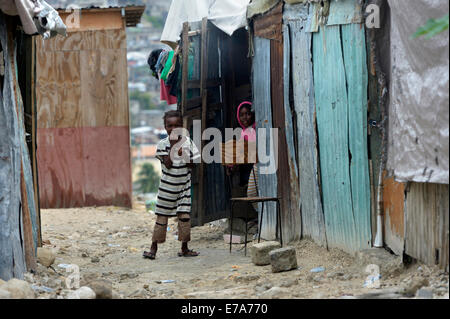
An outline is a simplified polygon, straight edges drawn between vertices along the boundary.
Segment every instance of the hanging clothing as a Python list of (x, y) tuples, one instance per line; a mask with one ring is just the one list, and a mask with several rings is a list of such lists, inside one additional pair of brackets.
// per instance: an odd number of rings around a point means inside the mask
[(171, 88), (171, 87), (166, 84), (162, 78), (160, 78), (160, 97), (161, 101), (168, 101), (166, 102), (170, 105), (173, 104), (177, 104), (177, 100), (178, 101), (176, 96), (170, 94)]
[(176, 61), (174, 65), (175, 65), (174, 71), (170, 74), (169, 75), (167, 81), (165, 82), (170, 88), (170, 95), (174, 96), (178, 96), (179, 78), (179, 74), (181, 67), (179, 60), (179, 57), (177, 57)]
[(167, 77), (172, 66), (173, 61), (174, 51), (170, 51), (165, 65), (161, 75), (161, 77), (165, 82), (167, 79)]
[(166, 50), (162, 49), (160, 53), (159, 54), (157, 61), (155, 65), (155, 70), (157, 73), (161, 73), (164, 67), (164, 64), (161, 64), (165, 56), (166, 59), (169, 52)]

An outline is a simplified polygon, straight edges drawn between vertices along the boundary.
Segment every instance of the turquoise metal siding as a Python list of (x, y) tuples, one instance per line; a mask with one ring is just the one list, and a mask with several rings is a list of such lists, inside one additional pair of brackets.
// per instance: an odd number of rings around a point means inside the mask
[[(270, 40), (254, 37), (254, 46), (255, 54), (253, 62), (253, 103), (256, 115), (256, 123), (257, 129), (262, 128), (268, 129), (266, 136), (269, 137), (269, 129), (273, 128), (271, 101), (271, 77)], [(270, 203), (266, 203), (264, 211), (263, 226), (261, 230), (261, 237), (268, 240), (275, 239), (276, 231), (276, 211), (275, 204)], [(261, 174), (261, 167), (259, 167), (259, 195), (267, 197), (277, 197), (277, 174)], [(273, 148), (273, 143), (272, 139), (267, 138), (266, 143), (266, 153)], [(256, 136), (259, 140), (260, 135)]]
[[(354, 252), (371, 246), (370, 211), (370, 191), (367, 148), (367, 76), (366, 53), (363, 29), (361, 25), (351, 24), (347, 26), (329, 26), (321, 27), (319, 32), (314, 34), (313, 41), (314, 78), (319, 140), (320, 163), (323, 198), (327, 237), (329, 246), (340, 248), (347, 251)], [(357, 32), (358, 27), (362, 32)]]
[(368, 74), (366, 57), (365, 30), (363, 26), (359, 24), (349, 24), (341, 26), (342, 41), (344, 56), (344, 63), (346, 72), (349, 115), (349, 148), (351, 156), (350, 163), (350, 175), (354, 216), (357, 227), (356, 229), (358, 237), (359, 248), (363, 249), (371, 246), (371, 201), (368, 150), (367, 128)]

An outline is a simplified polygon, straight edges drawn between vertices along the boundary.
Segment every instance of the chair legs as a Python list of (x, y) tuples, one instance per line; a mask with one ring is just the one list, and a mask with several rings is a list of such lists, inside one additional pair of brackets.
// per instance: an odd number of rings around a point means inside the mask
[[(281, 209), (279, 199), (276, 202), (276, 238), (279, 238), (281, 246), (283, 246), (282, 230), (281, 215)], [(235, 201), (232, 201), (231, 207), (230, 226), (230, 254), (232, 250), (233, 223), (234, 215), (234, 209)], [(261, 202), (262, 206), (258, 229), (258, 243), (260, 243), (262, 226), (262, 222), (264, 217), (264, 210), (265, 202)], [(246, 224), (245, 241), (245, 255), (246, 257), (247, 250), (248, 228)], [(248, 210), (246, 216), (246, 221), (248, 221)]]
[(281, 212), (280, 203), (281, 202), (277, 201), (277, 238), (279, 233), (280, 242), (281, 246), (283, 246), (282, 231), (281, 216)]
[(234, 213), (233, 211), (235, 202), (233, 201), (231, 205), (230, 228), (230, 254), (232, 250), (232, 242), (233, 226)]
[(264, 211), (264, 202), (260, 203), (262, 204), (261, 216), (260, 217), (258, 229), (258, 243), (260, 243), (261, 231), (262, 227), (262, 223)]

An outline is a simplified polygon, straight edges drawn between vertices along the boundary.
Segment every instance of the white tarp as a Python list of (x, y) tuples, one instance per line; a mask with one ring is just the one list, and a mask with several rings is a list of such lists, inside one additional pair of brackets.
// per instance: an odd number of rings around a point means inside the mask
[(449, 2), (445, 0), (388, 0), (391, 8), (391, 62), (392, 66), (389, 119), (388, 169), (393, 172), (396, 180), (403, 182), (410, 181), (449, 184), (449, 34), (448, 30), (428, 40), (423, 37), (415, 39), (411, 36), (431, 18), (440, 18), (449, 13)]
[(200, 21), (205, 17), (220, 29), (229, 35), (231, 35), (238, 29), (247, 25), (246, 12), (247, 14), (247, 6), (251, 0), (172, 0), (172, 2), (161, 38), (161, 42), (166, 43), (172, 46), (180, 40), (180, 35), (182, 31), (183, 23), (188, 22), (196, 22)]

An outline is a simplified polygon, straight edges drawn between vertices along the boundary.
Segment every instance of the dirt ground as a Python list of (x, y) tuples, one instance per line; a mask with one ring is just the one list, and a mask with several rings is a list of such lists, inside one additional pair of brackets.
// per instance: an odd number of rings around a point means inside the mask
[[(181, 244), (175, 239), (176, 219), (170, 219), (167, 242), (159, 246), (156, 261), (142, 258), (142, 252), (149, 249), (154, 222), (156, 218), (154, 214), (146, 211), (144, 203), (135, 201), (133, 210), (109, 207), (56, 210), (41, 210), (43, 245), (57, 253), (53, 269), (40, 265), (36, 274), (26, 276), (35, 286), (51, 288), (51, 291), (40, 290), (39, 298), (64, 298), (69, 291), (65, 286), (66, 273), (63, 264), (75, 264), (79, 266), (82, 284), (93, 279), (102, 279), (112, 283), (115, 298), (145, 299), (150, 298), (261, 298), (265, 299), (276, 298), (357, 298), (375, 290), (362, 287), (368, 275), (365, 271), (365, 266), (359, 263), (355, 257), (336, 249), (326, 250), (307, 240), (288, 244), (296, 249), (299, 268), (288, 272), (272, 273), (271, 266), (254, 266), (249, 253), (244, 257), (243, 245), (233, 245), (233, 252), (229, 254), (229, 247), (223, 240), (224, 227), (211, 225), (193, 228), (190, 248), (200, 252), (200, 256), (193, 258), (181, 258), (177, 256)], [(416, 264), (403, 269), (396, 269), (381, 279), (381, 291), (388, 289), (414, 285), (417, 280), (427, 279), (424, 285), (433, 291), (434, 298), (448, 298), (448, 274), (437, 268)], [(318, 273), (310, 272), (315, 267), (324, 267), (325, 271)]]

